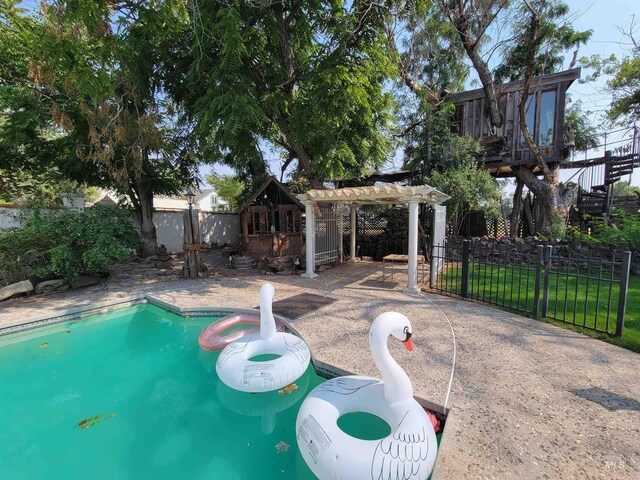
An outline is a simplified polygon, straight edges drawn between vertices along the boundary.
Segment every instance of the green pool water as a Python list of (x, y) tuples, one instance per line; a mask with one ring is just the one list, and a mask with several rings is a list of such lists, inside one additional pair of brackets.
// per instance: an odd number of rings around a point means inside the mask
[[(201, 351), (196, 340), (200, 333), (214, 318), (182, 318), (151, 305), (141, 305), (87, 318), (0, 337), (0, 479), (225, 479), (315, 479), (298, 452), (295, 437), (295, 420), (300, 404), (308, 392), (323, 380), (310, 368), (296, 383), (298, 388), (285, 396), (274, 392), (259, 394), (236, 392), (220, 382), (215, 373), (217, 353)], [(342, 427), (362, 438), (383, 436), (388, 426), (355, 416), (343, 420)]]

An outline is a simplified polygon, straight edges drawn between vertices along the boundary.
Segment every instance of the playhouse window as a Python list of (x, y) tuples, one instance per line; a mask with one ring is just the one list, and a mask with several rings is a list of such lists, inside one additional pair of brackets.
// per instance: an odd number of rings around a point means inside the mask
[(281, 207), (283, 211), (281, 217), (281, 231), (284, 233), (295, 233), (300, 232), (300, 219), (299, 212), (296, 207), (283, 206)]

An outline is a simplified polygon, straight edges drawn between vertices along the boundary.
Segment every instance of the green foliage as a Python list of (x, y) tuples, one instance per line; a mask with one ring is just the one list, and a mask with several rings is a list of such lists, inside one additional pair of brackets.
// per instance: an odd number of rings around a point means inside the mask
[(486, 169), (480, 166), (476, 158), (482, 148), (480, 144), (468, 137), (451, 136), (448, 147), (448, 154), (438, 170), (432, 172), (431, 177), (425, 178), (425, 182), (452, 197), (446, 203), (448, 218), (457, 218), (461, 211), (466, 208), (473, 209), (482, 209), (490, 216), (499, 216), (500, 206), (500, 190), (499, 185)]
[(175, 106), (166, 95), (165, 84), (175, 77), (169, 74), (174, 66), (173, 43), (184, 42), (184, 35), (189, 26), (184, 0), (148, 0), (136, 2), (78, 1), (55, 0), (41, 3), (40, 8), (31, 12), (16, 8), (11, 0), (0, 3), (0, 164), (0, 168), (17, 178), (29, 175), (48, 190), (59, 180), (114, 189), (128, 197), (140, 222), (147, 253), (153, 253), (156, 244), (151, 205), (154, 194), (177, 194), (196, 177), (198, 158), (188, 133), (177, 127)]
[(640, 49), (635, 49), (632, 57), (628, 57), (619, 62), (616, 67), (616, 71), (612, 79), (607, 82), (608, 87), (613, 95), (612, 107), (607, 113), (608, 118), (614, 121), (620, 119), (628, 118), (632, 120), (640, 120)]
[(0, 269), (7, 284), (27, 277), (37, 281), (50, 278), (63, 278), (72, 285), (81, 274), (106, 274), (108, 265), (129, 260), (135, 256), (135, 250), (141, 246), (140, 238), (127, 213), (119, 209), (95, 206), (80, 212), (66, 211), (46, 213), (35, 209), (32, 214), (22, 216), (22, 227), (3, 232), (0, 236)]
[(235, 211), (237, 209), (245, 191), (245, 185), (240, 177), (232, 175), (218, 175), (213, 173), (205, 177), (206, 181), (215, 189), (218, 196), (227, 202), (231, 211)]
[(194, 28), (191, 45), (182, 40), (181, 59), (175, 61), (186, 67), (187, 76), (173, 84), (172, 96), (186, 110), (183, 120), (193, 126), (202, 155), (211, 162), (221, 162), (232, 167), (255, 187), (254, 178), (264, 175), (266, 168), (262, 152), (265, 147), (284, 153), (283, 158), (297, 160), (299, 170), (319, 184), (321, 178), (356, 177), (366, 168), (376, 168), (386, 160), (391, 147), (387, 133), (392, 101), (391, 94), (383, 89), (392, 65), (385, 54), (385, 45), (381, 27), (386, 12), (385, 7), (372, 4), (363, 10), (360, 4), (324, 3), (307, 0), (284, 2), (214, 2), (198, 0), (190, 12)]
[(637, 39), (637, 25), (633, 16), (628, 31), (620, 31), (632, 46), (622, 60), (612, 54), (608, 57), (597, 55), (580, 58), (581, 66), (591, 69), (589, 75), (584, 78), (583, 82), (593, 81), (604, 75), (610, 77), (607, 81), (607, 89), (613, 98), (610, 109), (605, 113), (608, 120), (625, 126), (629, 123), (640, 119), (640, 43)]
[(598, 142), (596, 128), (589, 122), (585, 112), (582, 109), (582, 102), (580, 100), (570, 105), (565, 111), (565, 130), (572, 130), (574, 135), (574, 140), (575, 144), (574, 149), (577, 151), (585, 151), (596, 147)]
[(63, 206), (62, 193), (82, 193), (88, 202), (94, 196), (96, 189), (88, 187), (66, 177), (57, 168), (53, 167), (47, 170), (39, 170), (33, 171), (20, 168), (11, 168), (7, 170), (0, 169), (0, 198), (7, 203), (12, 203), (25, 208), (57, 208)]
[[(564, 2), (557, 0), (531, 0), (530, 4), (537, 11), (540, 18), (540, 32), (546, 37), (534, 61), (534, 75), (539, 75), (557, 72), (563, 65), (565, 52), (577, 49), (588, 42), (592, 35), (592, 30), (582, 31), (575, 30), (567, 19), (569, 14), (569, 6)], [(530, 13), (526, 5), (523, 3), (511, 13), (514, 20), (511, 30), (515, 33), (515, 40), (506, 43), (503, 49), (501, 62), (494, 71), (495, 81), (500, 82), (518, 80), (524, 78), (526, 70), (526, 61), (528, 49), (528, 38)]]
[(0, 88), (0, 168), (2, 175), (0, 182), (0, 195), (7, 201), (22, 197), (39, 199), (49, 204), (59, 184), (69, 183), (79, 179), (73, 175), (80, 171), (70, 159), (70, 145), (62, 132), (55, 128), (48, 105), (42, 101), (47, 93), (38, 90), (29, 75), (34, 46), (40, 26), (35, 18), (26, 15), (24, 10), (14, 7), (15, 1), (0, 2)]
[(640, 194), (640, 186), (632, 186), (629, 181), (618, 181), (613, 184), (613, 197), (624, 196), (630, 196)]
[(613, 216), (613, 222), (610, 226), (603, 223), (595, 223), (590, 232), (585, 233), (573, 228), (568, 232), (569, 238), (587, 244), (599, 244), (616, 247), (640, 248), (640, 219), (635, 215), (628, 215), (622, 210), (614, 209)]
[(413, 123), (413, 128), (405, 134), (404, 168), (421, 173), (428, 176), (433, 169), (437, 169), (441, 167), (445, 158), (449, 157), (449, 150), (451, 142), (456, 142), (457, 133), (451, 131), (450, 120), (454, 112), (453, 104), (446, 103), (436, 107), (428, 102), (423, 102), (418, 110), (410, 119)]

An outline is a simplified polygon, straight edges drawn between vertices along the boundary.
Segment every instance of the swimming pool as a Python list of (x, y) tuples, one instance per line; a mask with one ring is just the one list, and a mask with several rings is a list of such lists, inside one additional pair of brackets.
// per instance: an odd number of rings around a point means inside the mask
[[(324, 380), (310, 367), (293, 387), (277, 392), (250, 394), (231, 390), (219, 381), (215, 372), (217, 353), (200, 350), (197, 335), (216, 318), (183, 318), (151, 304), (144, 304), (0, 337), (0, 475), (2, 479), (196, 479), (315, 479), (298, 452), (295, 437), (295, 422), (298, 409), (306, 394)], [(347, 428), (363, 438), (377, 438), (386, 435), (385, 426), (356, 416)]]

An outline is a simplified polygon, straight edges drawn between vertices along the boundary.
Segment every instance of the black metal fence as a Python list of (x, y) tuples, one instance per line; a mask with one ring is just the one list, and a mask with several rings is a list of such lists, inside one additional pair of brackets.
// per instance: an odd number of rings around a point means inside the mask
[(538, 317), (545, 317), (600, 332), (622, 336), (627, 298), (631, 258), (631, 252), (621, 252), (609, 260), (601, 258), (583, 257), (570, 258), (557, 255), (553, 246), (538, 245), (534, 251), (523, 251), (514, 245), (493, 244), (476, 246), (466, 239), (460, 246), (435, 246), (432, 261), (442, 265), (441, 273), (429, 283), (432, 289), (476, 300)]

